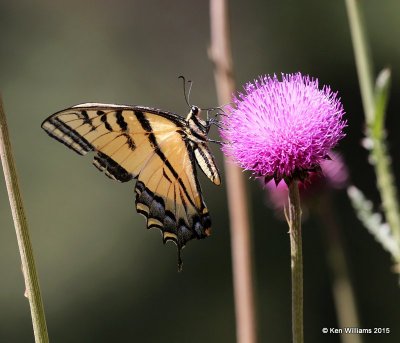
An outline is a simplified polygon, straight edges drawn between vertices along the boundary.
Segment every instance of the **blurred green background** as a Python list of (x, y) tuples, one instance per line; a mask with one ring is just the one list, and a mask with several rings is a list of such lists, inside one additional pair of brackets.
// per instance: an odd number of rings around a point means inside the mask
[[(52, 113), (77, 103), (90, 101), (147, 105), (185, 114), (187, 110), (178, 76), (184, 75), (194, 81), (191, 102), (203, 107), (217, 106), (212, 66), (206, 53), (210, 41), (208, 1), (154, 1), (2, 0), (0, 6), (0, 84), (25, 203), (47, 317), (51, 342), (160, 342), (167, 343), (194, 342), (235, 342), (235, 332), (228, 215), (224, 185), (218, 188), (200, 175), (206, 201), (213, 219), (213, 235), (208, 240), (191, 242), (184, 251), (184, 272), (177, 274), (175, 246), (163, 246), (158, 230), (146, 231), (144, 219), (134, 210), (134, 183), (122, 184), (111, 181), (92, 167), (90, 157), (82, 158), (47, 136), (40, 128), (41, 121)], [(241, 85), (261, 74), (300, 71), (317, 77), (340, 92), (348, 118), (347, 138), (338, 146), (348, 164), (353, 182), (378, 204), (379, 200), (373, 172), (360, 142), (363, 136), (363, 115), (344, 1), (235, 0), (230, 3), (232, 43), (237, 84)], [(337, 220), (342, 228), (363, 328), (390, 327), (389, 335), (363, 335), (364, 342), (399, 342), (400, 292), (397, 277), (391, 271), (392, 261), (356, 219), (346, 195), (343, 191), (333, 194)], [(265, 205), (265, 195), (258, 182), (248, 180), (252, 215), (260, 342), (289, 342), (291, 337), (290, 272), (289, 241), (286, 224), (278, 219)], [(28, 302), (23, 296), (24, 288), (16, 240), (4, 183), (0, 181), (0, 342), (33, 342)], [(338, 327), (332, 296), (331, 276), (328, 271), (323, 229), (316, 218), (310, 216), (303, 226), (305, 289), (305, 337), (308, 342), (339, 342), (339, 335), (321, 335), (322, 327)], [(393, 68), (393, 84), (387, 120), (391, 150), (396, 177), (400, 172), (399, 98), (400, 70), (400, 2), (365, 0), (364, 6), (365, 17), (377, 73), (385, 65)], [(222, 170), (222, 156), (217, 146), (212, 146), (218, 163)]]

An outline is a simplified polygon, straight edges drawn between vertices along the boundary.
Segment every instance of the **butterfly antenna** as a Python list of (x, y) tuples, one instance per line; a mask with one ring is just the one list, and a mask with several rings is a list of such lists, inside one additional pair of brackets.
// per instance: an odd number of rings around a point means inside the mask
[[(185, 101), (189, 108), (191, 108), (191, 106), (189, 102), (189, 99), (192, 86), (192, 81), (186, 81), (185, 77), (181, 75), (181, 76), (177, 77), (181, 79), (182, 79), (183, 83), (183, 88)], [(190, 85), (188, 93), (186, 91), (186, 82), (190, 83)]]
[(190, 102), (190, 96), (193, 83), (191, 80), (186, 81), (189, 83), (189, 88), (187, 96), (187, 100), (189, 107), (191, 107)]

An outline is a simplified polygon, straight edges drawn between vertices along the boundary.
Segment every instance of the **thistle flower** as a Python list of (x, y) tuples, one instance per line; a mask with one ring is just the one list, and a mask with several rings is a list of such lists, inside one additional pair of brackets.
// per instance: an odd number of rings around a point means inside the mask
[(298, 74), (283, 74), (281, 82), (276, 76), (263, 76), (253, 82), (246, 85), (244, 93), (239, 93), (234, 99), (234, 105), (228, 108), (230, 114), (222, 118), (221, 135), (226, 141), (222, 149), (245, 169), (250, 170), (257, 176), (263, 176), (267, 182), (273, 179), (277, 185), (283, 178), (288, 186), (288, 205), (285, 215), (288, 223), (291, 249), (292, 299), (292, 329), (294, 342), (303, 342), (303, 275), (301, 221), (301, 209), (298, 184), (309, 176), (309, 173), (321, 170), (320, 163), (325, 159), (329, 159), (328, 151), (333, 148), (344, 135), (343, 130), (346, 124), (343, 107), (336, 94), (332, 92), (329, 86), (318, 88), (318, 80)]
[(294, 179), (304, 179), (310, 171), (318, 171), (322, 160), (329, 158), (328, 151), (333, 148), (344, 135), (343, 130), (346, 125), (343, 107), (336, 93), (332, 92), (329, 86), (318, 87), (318, 80), (298, 73), (294, 74), (282, 74), (282, 81), (276, 76), (261, 76), (252, 83), (246, 84), (244, 88), (245, 92), (234, 96), (234, 105), (228, 108), (229, 114), (222, 119), (221, 135), (226, 142), (223, 147), (224, 152), (246, 170), (252, 171), (255, 175), (265, 177), (266, 181), (274, 179), (277, 184), (283, 179), (287, 181)]

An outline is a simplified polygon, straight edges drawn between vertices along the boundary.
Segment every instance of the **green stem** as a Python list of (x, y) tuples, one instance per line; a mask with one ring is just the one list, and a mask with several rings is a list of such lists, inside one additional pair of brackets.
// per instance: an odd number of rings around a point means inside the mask
[(0, 96), (0, 152), (6, 184), (18, 243), (22, 266), (22, 270), (25, 282), (25, 295), (29, 301), (33, 326), (35, 339), (35, 343), (45, 343), (49, 342), (44, 310), (35, 265), (32, 248), (29, 235), (28, 226), (23, 206), (22, 199), (19, 188), (15, 165), (13, 157), (6, 119), (1, 98)]
[[(370, 155), (374, 165), (377, 181), (377, 186), (379, 190), (386, 219), (398, 246), (400, 247), (400, 210), (394, 179), (394, 175), (391, 166), (391, 160), (387, 151), (387, 147), (384, 127), (383, 123), (385, 107), (375, 100), (377, 96), (379, 100), (379, 88), (374, 93), (374, 86), (370, 55), (367, 46), (364, 27), (361, 17), (360, 1), (354, 0), (346, 0), (348, 14), (352, 37), (357, 69), (362, 99), (367, 125), (367, 130), (366, 135), (371, 141), (372, 149)], [(397, 263), (400, 263), (400, 256), (393, 256)], [(388, 90), (380, 90), (387, 93), (384, 95), (387, 96)]]
[(369, 49), (366, 42), (364, 26), (359, 6), (360, 0), (346, 0), (346, 4), (352, 38), (358, 76), (362, 99), (367, 124), (369, 125), (373, 120), (375, 107), (374, 102), (374, 94), (372, 66)]
[[(382, 207), (385, 213), (386, 219), (392, 232), (393, 236), (396, 241), (398, 246), (400, 246), (400, 220), (398, 198), (394, 178), (391, 167), (390, 157), (387, 153), (386, 143), (384, 138), (380, 139), (374, 139), (373, 146), (371, 154), (372, 154), (375, 168), (375, 172), (377, 176), (377, 184), (382, 200)], [(400, 256), (393, 256), (399, 264), (400, 261)]]
[(292, 323), (293, 343), (303, 343), (304, 339), (303, 334), (303, 273), (302, 250), (301, 223), (301, 212), (299, 190), (297, 181), (293, 180), (289, 185), (289, 197), (288, 208), (286, 212), (286, 218), (288, 222), (291, 248), (291, 265), (292, 287)]

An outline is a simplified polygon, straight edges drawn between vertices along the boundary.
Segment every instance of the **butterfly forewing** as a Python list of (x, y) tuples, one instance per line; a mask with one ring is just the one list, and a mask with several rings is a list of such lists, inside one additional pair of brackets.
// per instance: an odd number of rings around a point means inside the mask
[(146, 107), (102, 104), (89, 104), (78, 105), (56, 113), (43, 122), (42, 127), (48, 134), (83, 156), (90, 151), (95, 151), (93, 164), (111, 178), (123, 182), (138, 178), (135, 189), (137, 211), (147, 217), (147, 228), (157, 227), (162, 231), (164, 241), (171, 240), (177, 244), (179, 252), (186, 242), (194, 238), (203, 238), (210, 234), (210, 218), (202, 197), (201, 190), (197, 178), (194, 160), (196, 158), (201, 168), (214, 183), (219, 184), (219, 176), (213, 158), (206, 145), (200, 147), (200, 152), (195, 155), (186, 130), (187, 122), (175, 114)]

